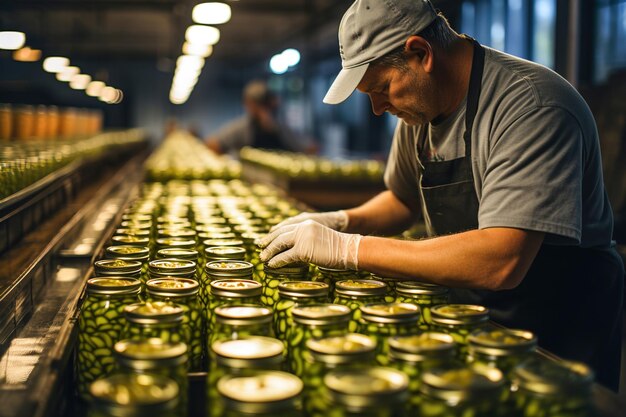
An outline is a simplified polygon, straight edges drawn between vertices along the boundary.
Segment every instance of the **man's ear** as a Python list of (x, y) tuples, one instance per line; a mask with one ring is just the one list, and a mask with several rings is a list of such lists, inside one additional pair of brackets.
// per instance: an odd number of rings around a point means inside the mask
[(414, 64), (422, 67), (425, 72), (429, 73), (433, 71), (434, 60), (433, 57), (433, 49), (430, 43), (425, 39), (419, 36), (410, 36), (405, 42), (405, 52), (409, 61), (413, 61)]

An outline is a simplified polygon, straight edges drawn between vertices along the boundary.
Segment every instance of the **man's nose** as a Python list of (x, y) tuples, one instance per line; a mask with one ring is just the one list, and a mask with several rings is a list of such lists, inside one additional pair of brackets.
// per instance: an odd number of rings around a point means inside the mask
[(388, 106), (387, 102), (385, 98), (379, 95), (371, 94), (370, 99), (372, 106), (373, 113), (378, 116), (382, 115), (387, 110)]

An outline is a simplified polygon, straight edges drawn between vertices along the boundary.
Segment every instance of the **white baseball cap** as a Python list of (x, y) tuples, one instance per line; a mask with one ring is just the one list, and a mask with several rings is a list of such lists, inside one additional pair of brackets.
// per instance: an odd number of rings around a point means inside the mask
[(326, 104), (339, 104), (348, 98), (356, 88), (367, 70), (370, 63), (400, 47), (408, 37), (419, 33), (435, 20), (437, 12), (429, 0), (356, 0), (343, 16), (338, 30), (339, 46), (342, 63), (342, 69), (331, 86), (323, 100)]

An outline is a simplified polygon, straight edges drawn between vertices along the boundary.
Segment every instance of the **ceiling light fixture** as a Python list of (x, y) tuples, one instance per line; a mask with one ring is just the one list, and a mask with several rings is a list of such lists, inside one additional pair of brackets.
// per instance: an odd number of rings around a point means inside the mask
[(202, 3), (195, 6), (192, 11), (192, 18), (195, 23), (204, 24), (206, 25), (221, 24), (228, 22), (231, 18), (232, 13), (231, 11), (231, 7), (227, 4), (219, 2), (210, 2), (206, 3)]
[(101, 93), (103, 88), (106, 86), (104, 82), (98, 81), (94, 81), (90, 82), (86, 89), (86, 94), (89, 96), (94, 97), (98, 97)]
[(80, 73), (80, 69), (78, 67), (74, 66), (69, 66), (64, 68), (59, 72), (58, 72), (56, 76), (57, 80), (65, 82), (67, 82), (71, 81), (72, 77), (75, 75)]
[(53, 73), (57, 73), (69, 66), (70, 62), (68, 58), (56, 56), (51, 57), (44, 58), (43, 65), (43, 69), (47, 72)]
[(69, 83), (70, 88), (77, 90), (85, 90), (91, 81), (91, 76), (90, 76), (86, 74), (75, 74), (71, 79)]
[(220, 33), (219, 29), (211, 26), (196, 25), (192, 25), (187, 28), (185, 33), (185, 37), (186, 41), (193, 44), (208, 45), (214, 45), (218, 43), (220, 38)]
[(208, 57), (212, 54), (213, 48), (211, 45), (195, 44), (187, 42), (183, 44), (182, 52), (186, 55), (196, 56), (204, 58)]
[(20, 62), (34, 62), (38, 61), (41, 57), (42, 51), (37, 49), (33, 49), (26, 46), (14, 51), (13, 54), (13, 59)]
[(11, 31), (0, 31), (0, 49), (12, 50), (16, 50), (24, 46), (26, 40), (26, 36), (23, 32)]

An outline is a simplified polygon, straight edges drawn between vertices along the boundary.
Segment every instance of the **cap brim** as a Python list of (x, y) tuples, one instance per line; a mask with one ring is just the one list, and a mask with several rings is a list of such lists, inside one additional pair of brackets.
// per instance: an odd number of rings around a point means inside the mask
[(346, 69), (342, 69), (329, 89), (323, 100), (324, 103), (329, 104), (338, 104), (346, 100), (351, 95), (358, 85), (363, 77), (369, 66), (369, 63), (357, 67)]

